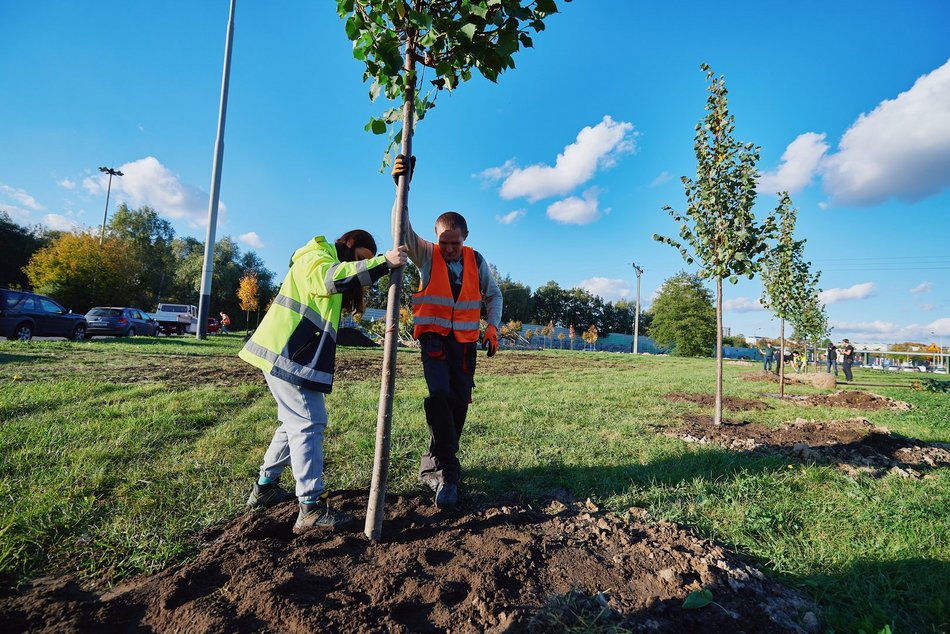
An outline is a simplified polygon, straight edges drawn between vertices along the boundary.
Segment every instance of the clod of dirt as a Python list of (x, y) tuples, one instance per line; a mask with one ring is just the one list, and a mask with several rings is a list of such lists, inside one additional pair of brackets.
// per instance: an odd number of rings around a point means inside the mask
[[(771, 409), (769, 405), (761, 401), (725, 396), (723, 398), (723, 407), (729, 410), (736, 411), (763, 410)], [(709, 394), (689, 393), (669, 393), (663, 395), (663, 398), (676, 401), (688, 402), (706, 406), (713, 406), (715, 401), (715, 397)]]
[[(360, 520), (349, 532), (335, 533), (318, 530), (295, 538), (290, 529), (296, 509), (292, 502), (259, 514), (244, 515), (208, 535), (209, 541), (193, 560), (148, 577), (136, 579), (102, 595), (82, 589), (74, 579), (38, 580), (18, 594), (0, 598), (0, 626), (5, 631), (57, 632), (148, 629), (161, 631), (402, 632), (545, 632), (574, 618), (632, 630), (671, 631), (817, 632), (816, 607), (797, 593), (769, 579), (716, 544), (664, 520), (653, 524), (590, 511), (582, 505), (555, 500), (539, 512), (520, 504), (437, 512), (427, 497), (389, 497), (382, 543), (372, 544), (361, 533), (365, 495), (345, 491), (332, 497), (332, 502)], [(682, 608), (687, 594), (698, 589), (711, 589), (717, 604), (697, 611)]]
[(758, 423), (725, 421), (717, 427), (709, 416), (688, 416), (681, 427), (674, 429), (665, 429), (663, 433), (689, 442), (712, 443), (735, 451), (764, 454), (781, 454), (795, 460), (835, 465), (843, 471), (853, 475), (861, 473), (879, 477), (892, 472), (910, 478), (926, 477), (925, 473), (939, 467), (950, 466), (950, 444), (924, 442), (892, 435), (886, 428), (875, 427), (865, 418), (824, 421), (816, 421), (800, 419), (777, 428), (770, 428)]
[[(764, 370), (753, 373), (741, 375), (739, 378), (747, 381), (755, 381), (777, 383), (779, 382), (779, 375)], [(790, 375), (784, 375), (784, 383), (787, 385), (794, 382)]]

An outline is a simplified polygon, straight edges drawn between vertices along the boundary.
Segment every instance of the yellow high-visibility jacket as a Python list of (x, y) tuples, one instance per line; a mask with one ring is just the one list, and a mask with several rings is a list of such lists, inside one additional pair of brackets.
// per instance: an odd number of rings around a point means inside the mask
[(384, 256), (353, 262), (340, 262), (335, 246), (320, 235), (296, 251), (292, 257), (290, 269), (282, 283), (280, 290), (258, 327), (239, 354), (241, 359), (269, 374), (297, 385), (326, 393), (331, 393), (335, 363), (336, 339), (341, 314), (342, 294), (356, 286), (368, 286), (390, 271)]

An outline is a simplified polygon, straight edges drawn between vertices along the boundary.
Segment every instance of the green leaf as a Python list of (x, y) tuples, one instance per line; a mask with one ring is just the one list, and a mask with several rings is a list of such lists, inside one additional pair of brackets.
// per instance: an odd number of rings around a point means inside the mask
[(362, 20), (358, 15), (354, 14), (347, 19), (345, 23), (345, 29), (348, 39), (352, 40), (356, 40), (359, 35), (362, 28)]
[(554, 0), (536, 0), (536, 10), (541, 12), (548, 13), (555, 13), (558, 11)]
[(386, 122), (382, 119), (376, 119), (372, 119), (370, 124), (372, 132), (378, 135), (385, 134), (387, 129)]
[(487, 13), (487, 8), (477, 5), (471, 5), (469, 8), (471, 14), (475, 15), (485, 20)]
[(428, 48), (435, 44), (438, 38), (438, 34), (435, 30), (430, 29), (419, 39), (418, 44), (423, 47)]
[(476, 31), (476, 27), (473, 23), (468, 23), (461, 27), (460, 31), (468, 40), (472, 40)]

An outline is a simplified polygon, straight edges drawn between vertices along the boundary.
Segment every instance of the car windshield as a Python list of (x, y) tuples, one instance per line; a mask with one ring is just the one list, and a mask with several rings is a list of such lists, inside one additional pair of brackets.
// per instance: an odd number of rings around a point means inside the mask
[(122, 312), (122, 309), (110, 308), (95, 308), (90, 310), (88, 314), (90, 316), (115, 317), (120, 316)]

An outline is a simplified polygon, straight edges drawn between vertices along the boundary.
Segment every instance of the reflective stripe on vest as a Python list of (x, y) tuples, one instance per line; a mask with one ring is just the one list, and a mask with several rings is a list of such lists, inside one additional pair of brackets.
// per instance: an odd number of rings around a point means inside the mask
[(444, 336), (454, 332), (455, 339), (461, 343), (473, 342), (477, 341), (480, 333), (480, 321), (481, 297), (477, 263), (474, 250), (469, 247), (462, 247), (463, 267), (462, 284), (458, 299), (454, 299), (449, 278), (448, 268), (438, 245), (434, 245), (431, 271), (428, 285), (413, 295), (414, 338), (418, 339), (424, 332), (433, 332)]
[(333, 374), (319, 371), (296, 363), (289, 359), (273, 352), (249, 339), (245, 345), (245, 349), (252, 353), (269, 362), (273, 365), (291, 374), (313, 382), (330, 385), (333, 381)]

